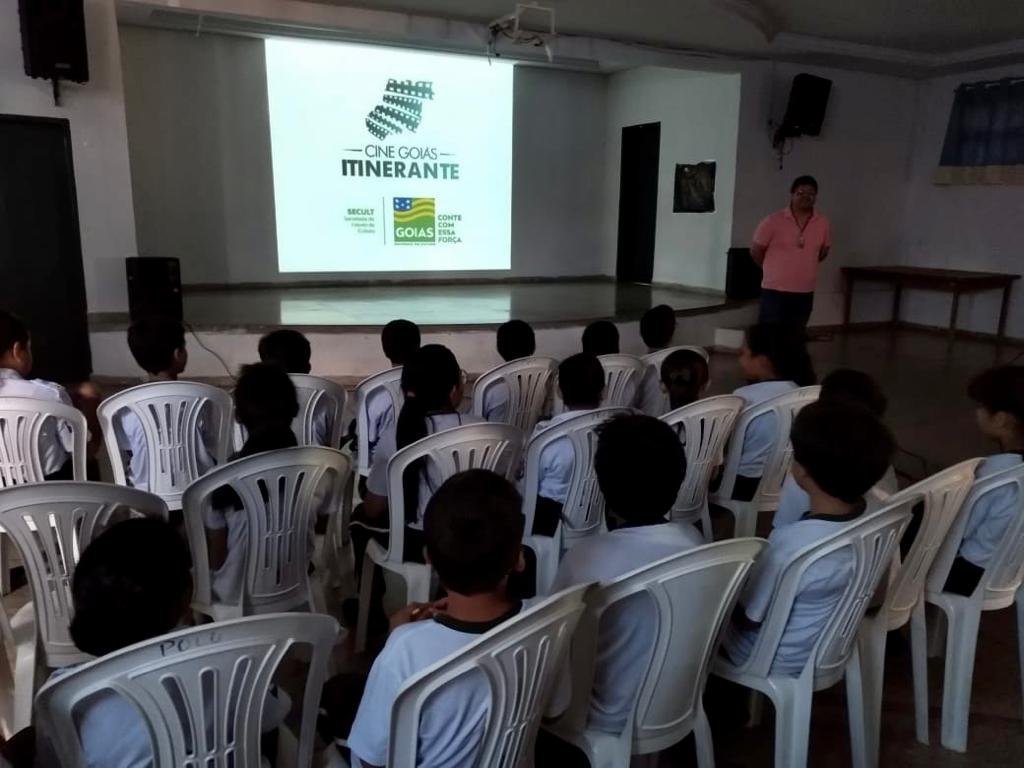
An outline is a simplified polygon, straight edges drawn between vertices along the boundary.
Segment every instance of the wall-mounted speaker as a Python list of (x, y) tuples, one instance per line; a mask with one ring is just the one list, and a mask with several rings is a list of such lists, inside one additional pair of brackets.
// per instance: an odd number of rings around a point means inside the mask
[(68, 80), (83, 83), (89, 80), (88, 57), (86, 39), (83, 0), (19, 0), (19, 7), (25, 74), (35, 78)]
[(144, 317), (159, 316), (179, 320), (183, 318), (180, 269), (179, 260), (175, 258), (155, 257), (128, 257), (126, 261), (126, 271), (130, 319), (134, 321)]
[(832, 85), (832, 80), (803, 73), (795, 76), (792, 83), (788, 104), (782, 126), (788, 136), (810, 135), (815, 137), (820, 134), (826, 111)]

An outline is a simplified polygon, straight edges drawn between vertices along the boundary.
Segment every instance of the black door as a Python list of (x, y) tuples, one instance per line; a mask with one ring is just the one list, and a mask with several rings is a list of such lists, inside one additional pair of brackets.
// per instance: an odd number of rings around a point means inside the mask
[(616, 275), (619, 282), (651, 283), (653, 275), (657, 211), (661, 123), (650, 123), (622, 128), (619, 213)]
[(66, 120), (0, 114), (0, 275), (0, 307), (20, 316), (30, 327), (35, 363), (33, 376), (63, 382), (74, 382), (86, 380), (92, 371), (87, 320), (86, 300), (69, 125)]

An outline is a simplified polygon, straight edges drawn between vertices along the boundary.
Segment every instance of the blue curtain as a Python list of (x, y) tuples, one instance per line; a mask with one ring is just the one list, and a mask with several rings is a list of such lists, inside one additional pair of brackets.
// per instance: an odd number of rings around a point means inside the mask
[(1024, 78), (1007, 78), (999, 80), (962, 84), (956, 90), (940, 161), (940, 167), (971, 167), (1024, 165)]

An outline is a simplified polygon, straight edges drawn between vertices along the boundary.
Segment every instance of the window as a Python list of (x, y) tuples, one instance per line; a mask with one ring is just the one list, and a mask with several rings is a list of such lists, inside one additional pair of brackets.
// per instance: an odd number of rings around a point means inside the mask
[(1024, 184), (1024, 78), (1007, 78), (999, 80), (962, 84), (956, 90), (935, 183), (952, 184)]

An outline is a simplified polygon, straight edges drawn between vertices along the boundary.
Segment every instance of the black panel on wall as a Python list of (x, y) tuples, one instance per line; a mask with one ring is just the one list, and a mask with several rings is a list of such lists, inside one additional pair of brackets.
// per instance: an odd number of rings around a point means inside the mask
[(34, 376), (62, 382), (73, 382), (87, 380), (92, 370), (87, 321), (87, 310), (70, 132), (68, 120), (0, 114), (0, 275), (0, 307), (19, 315), (30, 327), (35, 361)]

